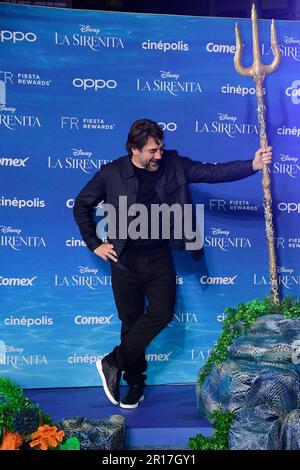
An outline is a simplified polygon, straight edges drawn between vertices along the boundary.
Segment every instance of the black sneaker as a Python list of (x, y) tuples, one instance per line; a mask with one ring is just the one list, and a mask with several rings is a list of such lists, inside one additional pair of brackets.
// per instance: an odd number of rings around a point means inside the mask
[(130, 385), (129, 388), (128, 392), (124, 399), (120, 402), (120, 407), (122, 408), (129, 409), (133, 409), (138, 407), (139, 403), (141, 403), (144, 399), (144, 386), (142, 385)]
[(120, 396), (119, 390), (119, 386), (121, 375), (121, 371), (114, 366), (110, 365), (106, 356), (102, 359), (97, 361), (96, 364), (99, 373), (102, 379), (105, 394), (112, 403), (116, 405), (119, 404)]

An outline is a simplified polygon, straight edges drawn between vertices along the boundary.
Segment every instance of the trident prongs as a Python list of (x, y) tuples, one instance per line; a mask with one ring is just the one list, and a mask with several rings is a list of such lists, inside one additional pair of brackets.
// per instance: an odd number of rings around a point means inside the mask
[(270, 74), (276, 70), (280, 63), (281, 55), (278, 44), (274, 20), (272, 20), (271, 27), (271, 44), (274, 55), (273, 62), (269, 65), (264, 65), (261, 60), (259, 36), (258, 30), (256, 9), (253, 3), (251, 14), (252, 24), (253, 57), (253, 64), (247, 68), (243, 66), (241, 61), (242, 51), (242, 43), (241, 36), (238, 24), (235, 25), (236, 41), (236, 52), (234, 58), (234, 64), (237, 72), (242, 75), (252, 77), (255, 81), (259, 76), (263, 79), (266, 74)]

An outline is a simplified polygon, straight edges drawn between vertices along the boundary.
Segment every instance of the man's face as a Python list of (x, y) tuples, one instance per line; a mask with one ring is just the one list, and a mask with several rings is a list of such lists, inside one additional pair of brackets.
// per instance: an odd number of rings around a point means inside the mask
[(149, 137), (147, 142), (145, 146), (140, 150), (136, 148), (132, 148), (132, 161), (137, 167), (145, 169), (149, 171), (157, 171), (159, 165), (162, 158), (163, 148), (164, 143), (161, 141), (156, 142), (155, 138)]

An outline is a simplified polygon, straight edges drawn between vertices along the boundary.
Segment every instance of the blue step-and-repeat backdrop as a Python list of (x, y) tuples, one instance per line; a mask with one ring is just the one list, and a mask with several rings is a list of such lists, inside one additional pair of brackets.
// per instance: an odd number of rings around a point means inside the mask
[[(0, 324), (0, 375), (12, 379), (25, 388), (45, 387), (97, 386), (101, 383), (95, 367), (96, 359), (108, 353), (119, 340), (120, 326), (112, 294), (109, 266), (88, 250), (82, 241), (72, 214), (73, 198), (102, 165), (125, 154), (124, 146), (130, 124), (136, 119), (147, 117), (159, 122), (165, 132), (166, 147), (196, 160), (216, 162), (250, 158), (259, 146), (254, 81), (236, 74), (233, 64), (235, 46), (234, 19), (210, 18), (68, 10), (0, 4), (0, 126), (1, 142), (0, 165)], [(190, 185), (194, 202), (205, 204), (205, 246), (203, 259), (195, 263), (188, 252), (175, 252), (178, 294), (175, 318), (148, 347), (148, 382), (153, 384), (195, 382), (198, 371), (208, 357), (220, 333), (226, 307), (234, 307), (241, 302), (263, 297), (269, 293), (268, 258), (265, 235), (260, 172), (246, 180), (216, 185)], [(300, 280), (300, 207), (299, 184), (300, 162), (300, 22), (276, 21), (282, 58), (281, 67), (264, 81), (269, 140), (274, 149), (274, 162), (270, 168), (276, 221), (276, 247), (278, 251), (278, 273), (282, 295), (298, 295)], [(244, 43), (243, 60), (246, 67), (252, 63), (251, 20), (241, 18), (239, 22)], [(273, 58), (270, 42), (270, 21), (260, 20), (259, 24), (263, 62), (270, 63)]]

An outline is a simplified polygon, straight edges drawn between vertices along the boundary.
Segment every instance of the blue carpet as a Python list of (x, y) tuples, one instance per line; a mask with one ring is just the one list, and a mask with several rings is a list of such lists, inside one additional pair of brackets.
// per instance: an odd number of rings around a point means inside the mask
[[(90, 418), (104, 419), (111, 415), (116, 414), (124, 416), (126, 421), (126, 448), (133, 448), (179, 448), (188, 448), (188, 439), (199, 433), (207, 436), (212, 434), (212, 428), (210, 423), (200, 417), (197, 412), (195, 388), (195, 384), (185, 385), (159, 385), (145, 387), (145, 400), (136, 409), (126, 410), (111, 404), (106, 397), (101, 387), (60, 388), (52, 389), (37, 389), (25, 390), (25, 395), (33, 402), (39, 404), (41, 409), (51, 417), (54, 422), (70, 417), (79, 416)], [(127, 387), (121, 387), (121, 396), (125, 395)]]

